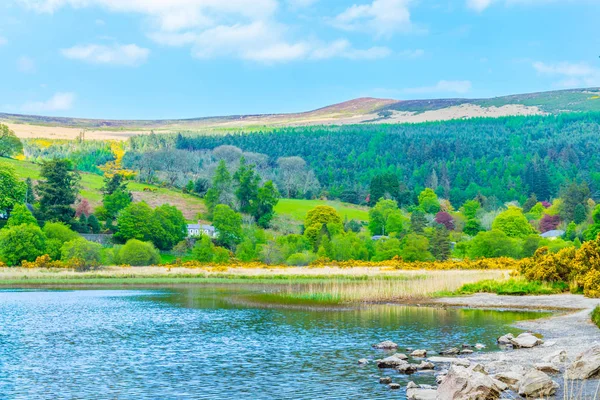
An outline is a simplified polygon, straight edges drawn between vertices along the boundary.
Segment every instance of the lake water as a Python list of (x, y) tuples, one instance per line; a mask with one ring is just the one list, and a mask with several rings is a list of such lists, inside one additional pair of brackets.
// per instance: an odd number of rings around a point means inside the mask
[(390, 375), (394, 381), (403, 384), (411, 380), (423, 383), (433, 383), (433, 373), (416, 374), (409, 378), (389, 370), (379, 371), (373, 363), (363, 367), (356, 365), (359, 358), (375, 359), (384, 356), (385, 352), (371, 349), (370, 344), (389, 339), (404, 347), (438, 349), (469, 343), (482, 342), (495, 351), (495, 337), (515, 329), (508, 326), (516, 320), (535, 318), (537, 313), (483, 311), (386, 305), (355, 309), (316, 311), (246, 306), (230, 301), (240, 294), (238, 289), (213, 287), (160, 290), (0, 291), (0, 399), (331, 399), (375, 399), (404, 398), (404, 390), (393, 391), (378, 383), (379, 376)]

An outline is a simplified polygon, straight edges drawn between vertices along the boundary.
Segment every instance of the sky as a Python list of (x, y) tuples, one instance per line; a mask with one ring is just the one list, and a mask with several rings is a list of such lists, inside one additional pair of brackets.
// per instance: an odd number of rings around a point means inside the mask
[(600, 0), (1, 0), (0, 13), (0, 112), (105, 119), (156, 119), (306, 111), (359, 97), (405, 99), (428, 98), (477, 98), (569, 88), (600, 87)]

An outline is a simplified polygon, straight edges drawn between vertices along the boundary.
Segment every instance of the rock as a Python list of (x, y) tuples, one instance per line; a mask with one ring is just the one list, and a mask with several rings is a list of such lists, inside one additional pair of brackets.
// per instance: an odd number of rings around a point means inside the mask
[(420, 383), (419, 388), (424, 389), (437, 389), (432, 385), (425, 384), (421, 384)]
[(437, 395), (437, 400), (460, 400), (464, 399), (481, 400), (491, 400), (499, 398), (501, 391), (490, 376), (459, 366), (452, 366), (448, 374), (438, 388)]
[(542, 347), (551, 347), (555, 345), (556, 345), (556, 341), (547, 341), (549, 342), (544, 342), (542, 345)]
[(421, 363), (417, 365), (417, 369), (420, 370), (431, 370), (435, 369), (435, 365), (431, 362), (423, 361)]
[(511, 344), (511, 340), (515, 339), (514, 338), (514, 336), (510, 333), (500, 337), (497, 339), (497, 343), (500, 345), (504, 345)]
[(388, 384), (392, 382), (392, 381), (391, 377), (380, 377), (379, 382), (381, 384)]
[(406, 388), (408, 389), (419, 388), (419, 386), (415, 383), (413, 381), (409, 381)]
[(543, 340), (540, 339), (533, 335), (529, 333), (523, 333), (515, 338), (511, 339), (511, 344), (516, 348), (531, 348), (543, 344)]
[(472, 371), (482, 373), (486, 375), (488, 374), (483, 365), (478, 363), (479, 364), (475, 364), (469, 368), (471, 369)]
[(590, 349), (578, 355), (574, 362), (567, 368), (566, 377), (569, 379), (579, 380), (592, 378), (600, 376), (600, 345), (596, 345)]
[(464, 349), (460, 351), (460, 354), (470, 354), (474, 353), (474, 351), (470, 349)]
[(541, 371), (532, 368), (519, 382), (519, 387), (518, 394), (527, 398), (534, 398), (551, 396), (555, 393), (558, 386), (548, 375)]
[(394, 349), (398, 348), (398, 345), (395, 343), (391, 341), (384, 341), (377, 344), (372, 345), (373, 348), (378, 349)]
[(459, 349), (457, 348), (449, 348), (440, 352), (441, 355), (455, 355), (459, 354)]
[(501, 372), (496, 374), (492, 376), (494, 379), (506, 384), (513, 390), (517, 388), (518, 382), (522, 379), (522, 375), (519, 374), (511, 371), (512, 372)]
[(365, 365), (369, 363), (369, 361), (367, 359), (363, 358), (361, 359), (359, 359), (358, 362), (359, 365)]
[(560, 364), (564, 363), (568, 361), (568, 357), (566, 352), (565, 350), (562, 350), (555, 352), (543, 358), (541, 361), (545, 363)]
[(427, 355), (427, 351), (425, 350), (414, 350), (410, 355), (411, 357), (422, 358), (426, 357)]
[(397, 353), (393, 355), (377, 361), (377, 366), (380, 368), (395, 368), (400, 365), (406, 363), (407, 356), (401, 353)]
[(462, 344), (462, 348), (465, 349), (473, 347), (469, 344)]
[(417, 371), (418, 367), (417, 364), (411, 364), (407, 362), (403, 362), (405, 363), (396, 367), (396, 370), (400, 373), (408, 374), (412, 374)]
[(498, 389), (502, 392), (503, 392), (509, 389), (509, 386), (503, 382), (496, 379), (492, 378), (492, 380)]
[(534, 368), (538, 370), (546, 373), (555, 374), (560, 372), (559, 368), (554, 365), (555, 364), (547, 363), (536, 363), (535, 365), (534, 363)]
[(412, 388), (406, 390), (406, 396), (408, 400), (436, 400), (437, 396), (437, 391), (434, 389)]
[(481, 350), (487, 347), (486, 346), (486, 345), (479, 343), (478, 342), (475, 346), (476, 349)]
[(401, 385), (397, 383), (392, 383), (388, 384), (388, 387), (393, 390), (396, 390), (401, 388)]
[(429, 357), (428, 360), (429, 361), (433, 363), (446, 363), (458, 365), (467, 367), (470, 365), (470, 361), (466, 359), (462, 359), (454, 357)]

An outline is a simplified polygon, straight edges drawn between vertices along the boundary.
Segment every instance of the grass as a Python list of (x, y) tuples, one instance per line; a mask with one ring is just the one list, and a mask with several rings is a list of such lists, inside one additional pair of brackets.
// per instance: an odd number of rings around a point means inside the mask
[[(196, 221), (197, 215), (206, 210), (203, 200), (195, 196), (183, 193), (179, 191), (159, 187), (135, 182), (130, 182), (129, 187), (136, 201), (146, 201), (150, 206), (155, 207), (167, 203), (175, 206), (183, 212), (185, 217), (190, 221)], [(100, 190), (103, 185), (103, 177), (99, 175), (88, 173), (81, 173), (81, 197), (87, 199), (93, 207), (99, 206), (103, 195)], [(41, 167), (37, 164), (29, 162), (10, 159), (2, 159), (0, 162), (9, 164), (14, 167), (19, 177), (23, 179), (28, 177), (34, 180), (40, 179), (40, 171)], [(150, 188), (156, 192), (144, 192), (144, 188)]]
[(591, 318), (593, 322), (600, 328), (600, 306), (598, 306), (593, 310)]
[(478, 282), (466, 284), (459, 288), (454, 294), (461, 295), (479, 293), (493, 293), (501, 295), (539, 295), (558, 294), (569, 290), (569, 286), (565, 283), (554, 283), (532, 282), (518, 278), (520, 279), (498, 280), (486, 280)]
[(368, 208), (341, 202), (334, 201), (312, 200), (286, 199), (281, 199), (275, 208), (275, 212), (282, 215), (290, 215), (294, 220), (303, 221), (307, 212), (317, 206), (327, 205), (332, 207), (338, 211), (342, 218), (354, 219), (360, 221), (369, 221)]

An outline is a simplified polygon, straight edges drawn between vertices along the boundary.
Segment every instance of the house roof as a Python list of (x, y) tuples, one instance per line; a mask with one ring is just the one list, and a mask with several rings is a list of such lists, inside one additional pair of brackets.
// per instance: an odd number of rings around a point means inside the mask
[(565, 231), (561, 230), (551, 230), (541, 234), (540, 236), (546, 238), (551, 238), (562, 237), (565, 233)]
[(214, 226), (210, 225), (200, 224), (188, 224), (187, 227), (188, 231), (190, 229), (194, 229), (210, 231), (215, 231), (215, 230)]

